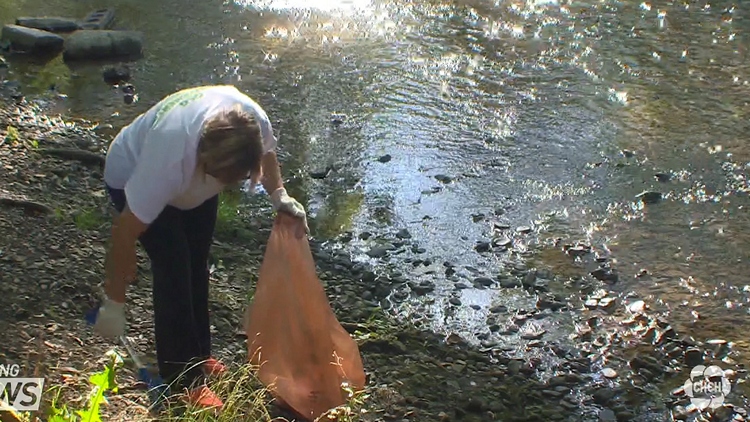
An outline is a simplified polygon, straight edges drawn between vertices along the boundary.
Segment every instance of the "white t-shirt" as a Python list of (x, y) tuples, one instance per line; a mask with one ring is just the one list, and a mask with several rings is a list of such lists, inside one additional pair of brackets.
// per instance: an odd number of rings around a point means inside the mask
[(277, 141), (272, 132), (271, 124), (264, 110), (255, 102), (232, 85), (189, 88), (169, 95), (121, 130), (109, 147), (104, 170), (104, 180), (112, 188), (125, 190), (129, 209), (145, 224), (151, 224), (168, 204), (182, 210), (195, 208), (225, 188), (218, 180), (196, 169), (196, 159), (199, 138), (205, 122), (220, 111), (233, 107), (238, 103), (242, 104), (247, 112), (251, 113), (260, 125), (265, 153), (275, 148)]

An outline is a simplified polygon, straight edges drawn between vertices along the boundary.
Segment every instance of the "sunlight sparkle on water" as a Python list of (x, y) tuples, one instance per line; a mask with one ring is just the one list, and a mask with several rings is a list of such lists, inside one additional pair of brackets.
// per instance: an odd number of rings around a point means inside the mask
[(268, 0), (259, 2), (248, 0), (236, 0), (237, 3), (244, 6), (253, 6), (263, 8), (279, 10), (300, 9), (315, 9), (324, 12), (344, 12), (361, 11), (371, 9), (373, 5), (370, 0)]

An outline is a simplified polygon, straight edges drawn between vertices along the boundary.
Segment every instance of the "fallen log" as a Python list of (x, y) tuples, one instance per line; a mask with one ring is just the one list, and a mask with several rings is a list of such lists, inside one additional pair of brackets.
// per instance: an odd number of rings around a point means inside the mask
[(0, 197), (0, 205), (18, 207), (23, 208), (25, 211), (37, 213), (50, 214), (54, 212), (52, 208), (46, 205), (32, 201), (22, 200), (4, 197)]
[(105, 156), (100, 154), (78, 149), (60, 148), (46, 148), (38, 150), (40, 153), (70, 160), (76, 160), (86, 164), (98, 164), (103, 166), (105, 162)]

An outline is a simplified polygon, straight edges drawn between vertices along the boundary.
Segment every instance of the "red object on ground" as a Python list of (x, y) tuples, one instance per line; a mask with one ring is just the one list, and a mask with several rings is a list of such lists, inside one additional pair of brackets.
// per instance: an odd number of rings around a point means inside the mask
[(346, 382), (354, 391), (363, 390), (366, 378), (358, 345), (338, 321), (330, 305), (324, 289), (317, 276), (314, 262), (302, 221), (280, 212), (274, 223), (261, 266), (253, 300), (246, 313), (245, 320), (250, 363), (261, 366), (257, 375), (279, 401), (304, 418), (314, 420), (331, 409), (346, 403), (348, 395), (341, 387)]

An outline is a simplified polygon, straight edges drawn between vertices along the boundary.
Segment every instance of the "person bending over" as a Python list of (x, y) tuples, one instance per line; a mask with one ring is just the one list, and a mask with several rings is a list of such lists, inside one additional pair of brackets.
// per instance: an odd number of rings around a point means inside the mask
[(205, 385), (205, 376), (225, 371), (224, 365), (212, 357), (208, 303), (209, 279), (208, 258), (217, 216), (218, 194), (227, 187), (249, 179), (252, 189), (259, 181), (270, 195), (273, 209), (303, 219), (305, 229), (309, 231), (304, 206), (287, 194), (283, 184), (275, 150), (277, 142), (267, 115), (256, 102), (230, 85), (188, 88), (169, 95), (122, 129), (110, 145), (105, 162), (104, 179), (111, 201), (118, 213), (114, 220), (105, 265), (104, 297), (94, 328), (101, 336), (114, 339), (124, 334), (126, 323), (125, 311), (126, 289), (136, 276), (136, 242), (140, 241), (150, 260), (153, 279), (153, 302), (156, 348), (159, 373), (166, 383), (175, 383), (186, 391), (184, 398), (194, 405), (221, 408), (222, 400)]

